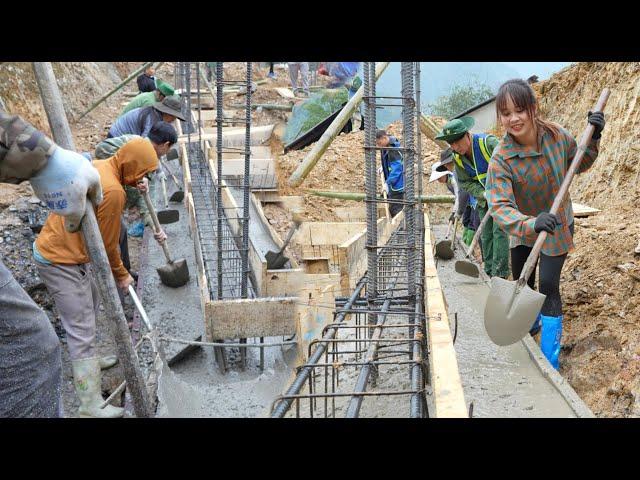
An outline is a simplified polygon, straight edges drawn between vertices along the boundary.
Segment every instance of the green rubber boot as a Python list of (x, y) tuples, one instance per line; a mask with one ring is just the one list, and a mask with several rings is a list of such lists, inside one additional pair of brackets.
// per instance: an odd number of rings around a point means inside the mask
[(108, 405), (101, 409), (100, 406), (104, 401), (101, 394), (101, 382), (100, 359), (97, 357), (73, 360), (72, 365), (75, 389), (80, 401), (79, 416), (82, 418), (121, 418), (124, 414), (124, 409)]
[(99, 362), (100, 368), (101, 370), (105, 370), (110, 368), (117, 364), (119, 358), (115, 355), (108, 355), (99, 358)]

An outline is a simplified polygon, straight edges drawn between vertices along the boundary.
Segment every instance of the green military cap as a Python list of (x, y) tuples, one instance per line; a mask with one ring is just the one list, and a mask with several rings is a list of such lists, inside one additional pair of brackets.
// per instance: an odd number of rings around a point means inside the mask
[(451, 120), (444, 125), (441, 132), (434, 138), (437, 140), (443, 140), (448, 143), (454, 142), (460, 138), (475, 124), (474, 118), (467, 116), (460, 118)]
[(161, 80), (157, 80), (156, 83), (156, 89), (160, 91), (165, 97), (171, 96), (175, 94), (173, 87), (169, 84)]

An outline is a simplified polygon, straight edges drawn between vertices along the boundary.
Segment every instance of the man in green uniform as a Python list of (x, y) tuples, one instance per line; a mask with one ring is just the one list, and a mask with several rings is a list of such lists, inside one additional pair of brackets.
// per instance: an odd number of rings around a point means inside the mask
[(174, 95), (174, 90), (171, 85), (161, 80), (156, 80), (156, 90), (149, 92), (144, 92), (139, 94), (130, 101), (123, 109), (119, 116), (121, 116), (133, 109), (152, 105), (157, 102), (161, 102), (165, 97)]
[[(449, 121), (434, 139), (446, 141), (454, 151), (455, 172), (460, 186), (477, 200), (477, 208), (479, 219), (483, 218), (487, 211), (487, 204), (485, 196), (485, 183), (490, 159), (494, 150), (499, 143), (499, 138), (489, 134), (472, 134), (469, 130), (474, 124), (474, 119), (467, 116)], [(506, 279), (509, 275), (509, 246), (507, 236), (490, 217), (481, 234), (481, 240), (485, 272), (491, 277), (496, 276)]]

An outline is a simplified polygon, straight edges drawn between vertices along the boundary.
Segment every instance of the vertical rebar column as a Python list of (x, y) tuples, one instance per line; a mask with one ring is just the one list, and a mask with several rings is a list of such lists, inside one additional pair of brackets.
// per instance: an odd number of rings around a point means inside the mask
[(249, 269), (248, 264), (249, 238), (249, 222), (250, 182), (251, 128), (251, 94), (252, 72), (252, 63), (247, 61), (246, 80), (246, 89), (245, 135), (244, 170), (243, 197), (243, 223), (241, 261), (242, 268), (241, 277), (241, 298), (247, 298), (247, 286)]
[[(201, 107), (201, 103), (200, 80), (200, 62), (196, 62), (196, 77), (197, 99), (198, 121), (198, 142), (199, 148), (201, 151), (203, 146), (202, 143), (202, 135), (201, 137), (202, 130)], [(206, 154), (202, 157), (206, 159)]]
[(407, 247), (407, 265), (408, 295), (411, 302), (415, 296), (415, 282), (416, 278), (415, 263), (415, 192), (414, 163), (415, 151), (414, 134), (415, 106), (413, 82), (413, 62), (401, 62), (401, 96), (403, 97), (402, 112), (404, 151), (404, 164), (405, 186), (404, 190), (406, 231)]
[(191, 137), (191, 133), (193, 128), (191, 111), (192, 107), (191, 98), (191, 62), (185, 62), (185, 79), (187, 99), (187, 137), (188, 147), (190, 154), (192, 154)]
[(223, 283), (222, 277), (223, 269), (222, 235), (223, 223), (223, 214), (221, 188), (222, 172), (222, 133), (223, 111), (223, 62), (216, 62), (216, 143), (217, 165), (217, 185), (215, 185), (216, 195), (217, 221), (217, 282), (218, 300), (222, 299)]
[[(364, 76), (365, 115), (364, 119), (365, 125), (365, 177), (367, 244), (367, 298), (371, 308), (377, 295), (377, 229), (376, 176), (376, 160), (375, 139), (376, 131), (375, 72), (375, 62), (364, 62), (363, 72)], [(376, 314), (368, 314), (368, 324), (376, 324)], [(369, 332), (369, 337), (373, 332), (372, 328)]]
[[(420, 62), (415, 62), (415, 90), (416, 106), (415, 110), (416, 126), (416, 154), (417, 176), (417, 198), (421, 198), (423, 194), (423, 164), (420, 123), (421, 123), (421, 103)], [(417, 251), (418, 273), (417, 278), (419, 278), (421, 285), (424, 285), (424, 205), (418, 201), (416, 211), (416, 220), (417, 230), (419, 234), (417, 240)]]

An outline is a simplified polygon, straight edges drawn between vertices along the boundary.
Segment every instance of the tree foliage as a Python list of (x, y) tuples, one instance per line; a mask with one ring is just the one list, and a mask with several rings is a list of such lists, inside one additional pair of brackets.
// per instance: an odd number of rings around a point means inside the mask
[(490, 86), (474, 77), (465, 83), (459, 83), (451, 87), (447, 94), (437, 98), (433, 104), (428, 104), (427, 107), (431, 115), (436, 115), (450, 119), (475, 105), (491, 98), (494, 94)]

